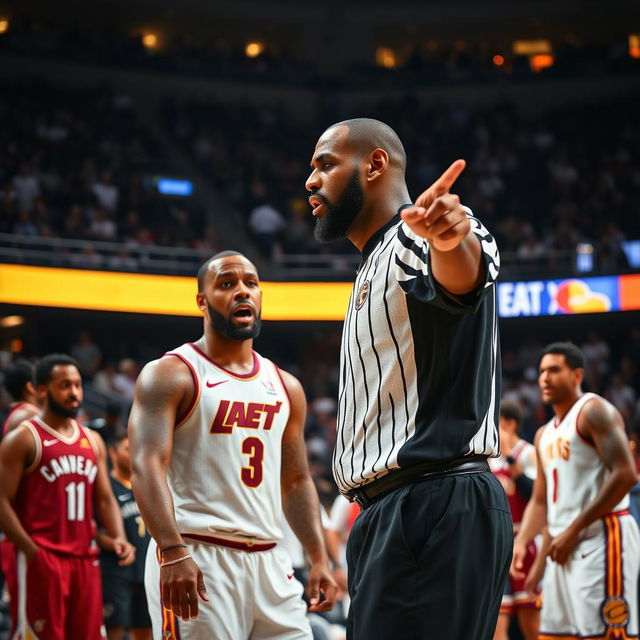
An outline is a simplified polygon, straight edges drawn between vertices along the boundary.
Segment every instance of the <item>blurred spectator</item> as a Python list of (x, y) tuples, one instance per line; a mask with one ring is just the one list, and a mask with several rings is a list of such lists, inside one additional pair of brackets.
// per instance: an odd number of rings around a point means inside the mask
[(118, 368), (119, 375), (116, 378), (116, 386), (119, 392), (127, 401), (132, 402), (134, 397), (135, 385), (139, 371), (137, 363), (132, 358), (125, 358), (120, 361)]
[[(101, 416), (88, 421), (87, 426), (98, 432), (107, 444), (120, 433), (126, 429), (123, 419), (123, 403), (113, 399), (107, 401)], [(94, 378), (94, 386), (96, 384)]]
[(637, 397), (636, 393), (632, 387), (624, 382), (624, 379), (620, 373), (615, 373), (611, 378), (611, 382), (605, 393), (605, 397), (620, 411), (626, 422), (629, 422), (632, 416)]
[(100, 348), (93, 342), (89, 333), (85, 329), (78, 332), (74, 342), (70, 348), (70, 354), (79, 364), (81, 372), (84, 378), (92, 379), (99, 367), (102, 359), (102, 354)]
[(38, 230), (36, 226), (32, 221), (30, 213), (26, 210), (23, 210), (18, 214), (18, 218), (13, 227), (12, 232), (13, 233), (21, 235), (25, 235), (38, 236)]
[(108, 259), (107, 263), (109, 268), (116, 271), (125, 271), (134, 272), (138, 270), (139, 264), (137, 260), (130, 255), (125, 249), (121, 249)]
[(36, 200), (40, 195), (40, 187), (39, 182), (31, 167), (27, 162), (23, 162), (20, 168), (20, 172), (13, 179), (13, 187), (15, 191), (15, 196), (18, 205), (21, 210), (28, 212), (32, 211)]
[(118, 205), (119, 197), (119, 188), (112, 183), (112, 173), (108, 169), (102, 172), (99, 181), (95, 182), (92, 187), (93, 192), (99, 205), (104, 208), (107, 212), (112, 213), (115, 211)]
[(86, 269), (100, 269), (105, 262), (104, 256), (96, 251), (95, 247), (91, 244), (85, 243), (80, 253), (74, 253), (71, 258), (71, 264), (75, 267)]
[(601, 374), (605, 374), (609, 369), (609, 365), (610, 349), (606, 342), (594, 331), (589, 331), (587, 335), (587, 341), (582, 344), (581, 348), (586, 360), (587, 366), (593, 365)]
[(278, 239), (280, 234), (286, 225), (285, 221), (281, 213), (275, 209), (269, 201), (265, 200), (263, 204), (257, 206), (251, 211), (248, 222), (258, 249), (263, 257), (273, 259), (275, 250), (279, 249)]
[(109, 214), (106, 208), (99, 208), (96, 213), (90, 225), (90, 233), (96, 240), (109, 241), (113, 241), (117, 239), (117, 226)]

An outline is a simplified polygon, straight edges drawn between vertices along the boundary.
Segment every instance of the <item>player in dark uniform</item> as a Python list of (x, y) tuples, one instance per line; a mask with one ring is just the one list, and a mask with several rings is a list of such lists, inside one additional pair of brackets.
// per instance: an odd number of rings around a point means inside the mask
[(500, 391), (500, 360), (495, 286), (500, 260), (493, 237), (450, 190), (466, 164), (459, 159), (412, 204), (405, 181), (406, 157), (402, 143), (391, 128), (377, 120), (357, 119), (335, 124), (323, 133), (315, 148), (307, 184), (319, 241), (329, 241), (346, 236), (363, 254), (346, 317), (341, 348), (338, 427), (333, 474), (342, 493), (364, 507), (352, 529), (347, 548), (349, 590), (351, 597), (347, 637), (357, 640), (376, 638), (410, 639), (491, 640), (494, 631), (511, 552), (512, 523), (504, 491), (489, 469), (486, 458), (499, 453), (498, 418)]
[(44, 399), (44, 409), (40, 415), (23, 423), (7, 435), (0, 446), (0, 526), (15, 547), (10, 569), (7, 573), (14, 629), (11, 637), (44, 640), (98, 640), (102, 638), (102, 600), (98, 561), (93, 543), (94, 532), (93, 511), (115, 539), (115, 548), (123, 562), (133, 562), (133, 548), (125, 540), (121, 516), (109, 485), (104, 444), (95, 434), (81, 426), (75, 419), (82, 401), (82, 382), (77, 363), (66, 355), (53, 354), (42, 359), (36, 367), (35, 380), (38, 395)]
[(126, 628), (132, 640), (151, 640), (151, 621), (149, 615), (144, 584), (144, 564), (150, 537), (147, 531), (131, 488), (131, 473), (129, 453), (129, 443), (126, 429), (122, 427), (113, 433), (107, 443), (111, 467), (110, 477), (112, 490), (118, 502), (123, 519), (127, 539), (136, 549), (135, 563), (123, 567), (121, 561), (113, 549), (113, 539), (103, 530), (98, 531), (97, 540), (102, 550), (100, 556), (103, 591), (103, 611), (108, 640), (122, 640)]

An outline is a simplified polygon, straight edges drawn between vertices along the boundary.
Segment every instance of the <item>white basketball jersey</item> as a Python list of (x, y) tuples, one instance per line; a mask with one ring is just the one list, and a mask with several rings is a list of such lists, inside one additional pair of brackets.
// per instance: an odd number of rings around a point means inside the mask
[[(540, 458), (545, 473), (547, 492), (547, 518), (550, 535), (555, 536), (564, 531), (586, 506), (593, 501), (610, 472), (597, 454), (596, 449), (580, 435), (577, 429), (577, 419), (582, 408), (587, 401), (597, 396), (592, 393), (584, 393), (574, 404), (559, 424), (555, 418), (546, 424), (538, 445)], [(627, 494), (613, 511), (617, 511), (628, 507), (629, 499)]]
[(254, 352), (254, 369), (248, 376), (235, 374), (214, 363), (193, 344), (187, 343), (167, 353), (164, 357), (178, 357), (190, 367), (196, 388), (193, 404), (184, 416), (179, 417), (174, 436), (173, 453), (167, 475), (174, 502), (177, 525), (181, 533), (236, 539), (248, 538), (275, 541), (282, 536), (280, 525), (282, 509), (280, 481), (282, 436), (290, 414), (288, 395), (278, 369), (271, 361)]

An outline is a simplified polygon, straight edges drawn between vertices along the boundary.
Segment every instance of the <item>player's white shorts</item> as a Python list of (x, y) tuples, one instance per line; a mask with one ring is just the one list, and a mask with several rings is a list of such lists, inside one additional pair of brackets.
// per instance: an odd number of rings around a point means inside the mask
[(567, 640), (576, 638), (601, 639), (625, 639), (638, 638), (638, 603), (637, 594), (640, 565), (640, 533), (635, 521), (627, 510), (606, 517), (594, 523), (586, 530), (584, 539), (580, 542), (564, 566), (547, 559), (542, 592), (542, 607), (539, 640)]
[(306, 606), (302, 598), (302, 585), (295, 579), (290, 558), (284, 550), (278, 547), (265, 551), (250, 552), (184, 539), (188, 550), (203, 573), (209, 602), (199, 599), (199, 613), (197, 619), (184, 622), (162, 607), (160, 589), (160, 570), (156, 543), (151, 539), (146, 557), (145, 584), (154, 640), (258, 640), (265, 639), (298, 640), (311, 640), (312, 636), (306, 613)]

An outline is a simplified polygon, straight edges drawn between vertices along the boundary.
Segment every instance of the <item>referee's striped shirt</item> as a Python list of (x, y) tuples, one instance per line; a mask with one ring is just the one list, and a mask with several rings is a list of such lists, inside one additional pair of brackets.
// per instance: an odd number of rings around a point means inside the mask
[(340, 381), (337, 440), (333, 463), (335, 479), (342, 493), (363, 485), (395, 469), (426, 461), (439, 462), (474, 454), (498, 455), (498, 423), (501, 374), (495, 284), (499, 269), (499, 253), (494, 239), (468, 209), (473, 231), (481, 242), (485, 266), (485, 281), (478, 291), (463, 297), (453, 297), (438, 286), (431, 273), (428, 242), (411, 231), (398, 214), (370, 238), (363, 251), (361, 263), (350, 299), (343, 330), (340, 361)]

